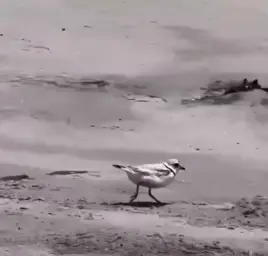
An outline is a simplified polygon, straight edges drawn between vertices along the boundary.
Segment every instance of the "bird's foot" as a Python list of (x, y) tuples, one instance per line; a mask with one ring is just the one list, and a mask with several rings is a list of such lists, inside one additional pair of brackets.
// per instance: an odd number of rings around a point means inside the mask
[(148, 194), (158, 205), (162, 205), (165, 204), (160, 201), (154, 196), (153, 195), (151, 191), (151, 189), (149, 189)]
[(165, 203), (161, 201), (160, 201), (153, 196), (152, 198), (153, 198), (157, 205), (165, 205), (167, 203)]
[(130, 197), (129, 205), (130, 204), (137, 198), (137, 195), (135, 193), (134, 195)]
[(162, 206), (162, 205), (166, 205), (166, 203), (162, 202), (158, 200), (157, 202), (156, 200), (157, 205)]

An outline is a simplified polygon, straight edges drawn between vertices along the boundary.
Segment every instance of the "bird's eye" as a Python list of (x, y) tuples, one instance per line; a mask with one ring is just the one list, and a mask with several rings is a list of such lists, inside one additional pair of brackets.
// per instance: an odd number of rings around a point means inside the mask
[(179, 167), (179, 163), (176, 163), (172, 165), (176, 168)]

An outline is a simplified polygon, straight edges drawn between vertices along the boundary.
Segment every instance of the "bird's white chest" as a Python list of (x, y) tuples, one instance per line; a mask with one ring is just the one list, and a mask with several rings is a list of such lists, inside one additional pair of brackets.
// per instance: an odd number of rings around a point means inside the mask
[(160, 177), (155, 175), (145, 176), (141, 174), (137, 173), (130, 173), (129, 172), (128, 177), (134, 184), (150, 188), (159, 188), (164, 187), (171, 183), (174, 178), (174, 176), (172, 173), (166, 176), (160, 176)]

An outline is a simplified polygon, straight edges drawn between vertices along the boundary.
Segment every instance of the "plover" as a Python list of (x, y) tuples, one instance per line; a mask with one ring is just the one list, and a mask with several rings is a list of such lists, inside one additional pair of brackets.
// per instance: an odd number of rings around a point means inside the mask
[(129, 180), (136, 184), (136, 191), (134, 195), (130, 199), (129, 203), (132, 203), (137, 197), (139, 193), (139, 186), (148, 187), (148, 195), (158, 203), (160, 204), (163, 203), (153, 196), (151, 190), (164, 187), (168, 185), (172, 182), (176, 175), (180, 170), (185, 170), (186, 168), (181, 165), (179, 160), (175, 159), (170, 159), (165, 162), (152, 164), (148, 164), (136, 166), (132, 166), (130, 165), (126, 166), (115, 164), (113, 164), (113, 167), (120, 169), (126, 172), (127, 176), (128, 176)]

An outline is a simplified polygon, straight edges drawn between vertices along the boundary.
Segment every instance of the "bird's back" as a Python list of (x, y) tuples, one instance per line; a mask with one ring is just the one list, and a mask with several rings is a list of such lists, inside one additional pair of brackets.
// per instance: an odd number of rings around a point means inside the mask
[(115, 167), (121, 169), (125, 171), (130, 181), (132, 181), (134, 184), (139, 185), (150, 188), (160, 188), (170, 184), (174, 177), (174, 174), (168, 170), (164, 164), (165, 163), (154, 163), (152, 164), (147, 164), (136, 166), (132, 166), (112, 165)]

